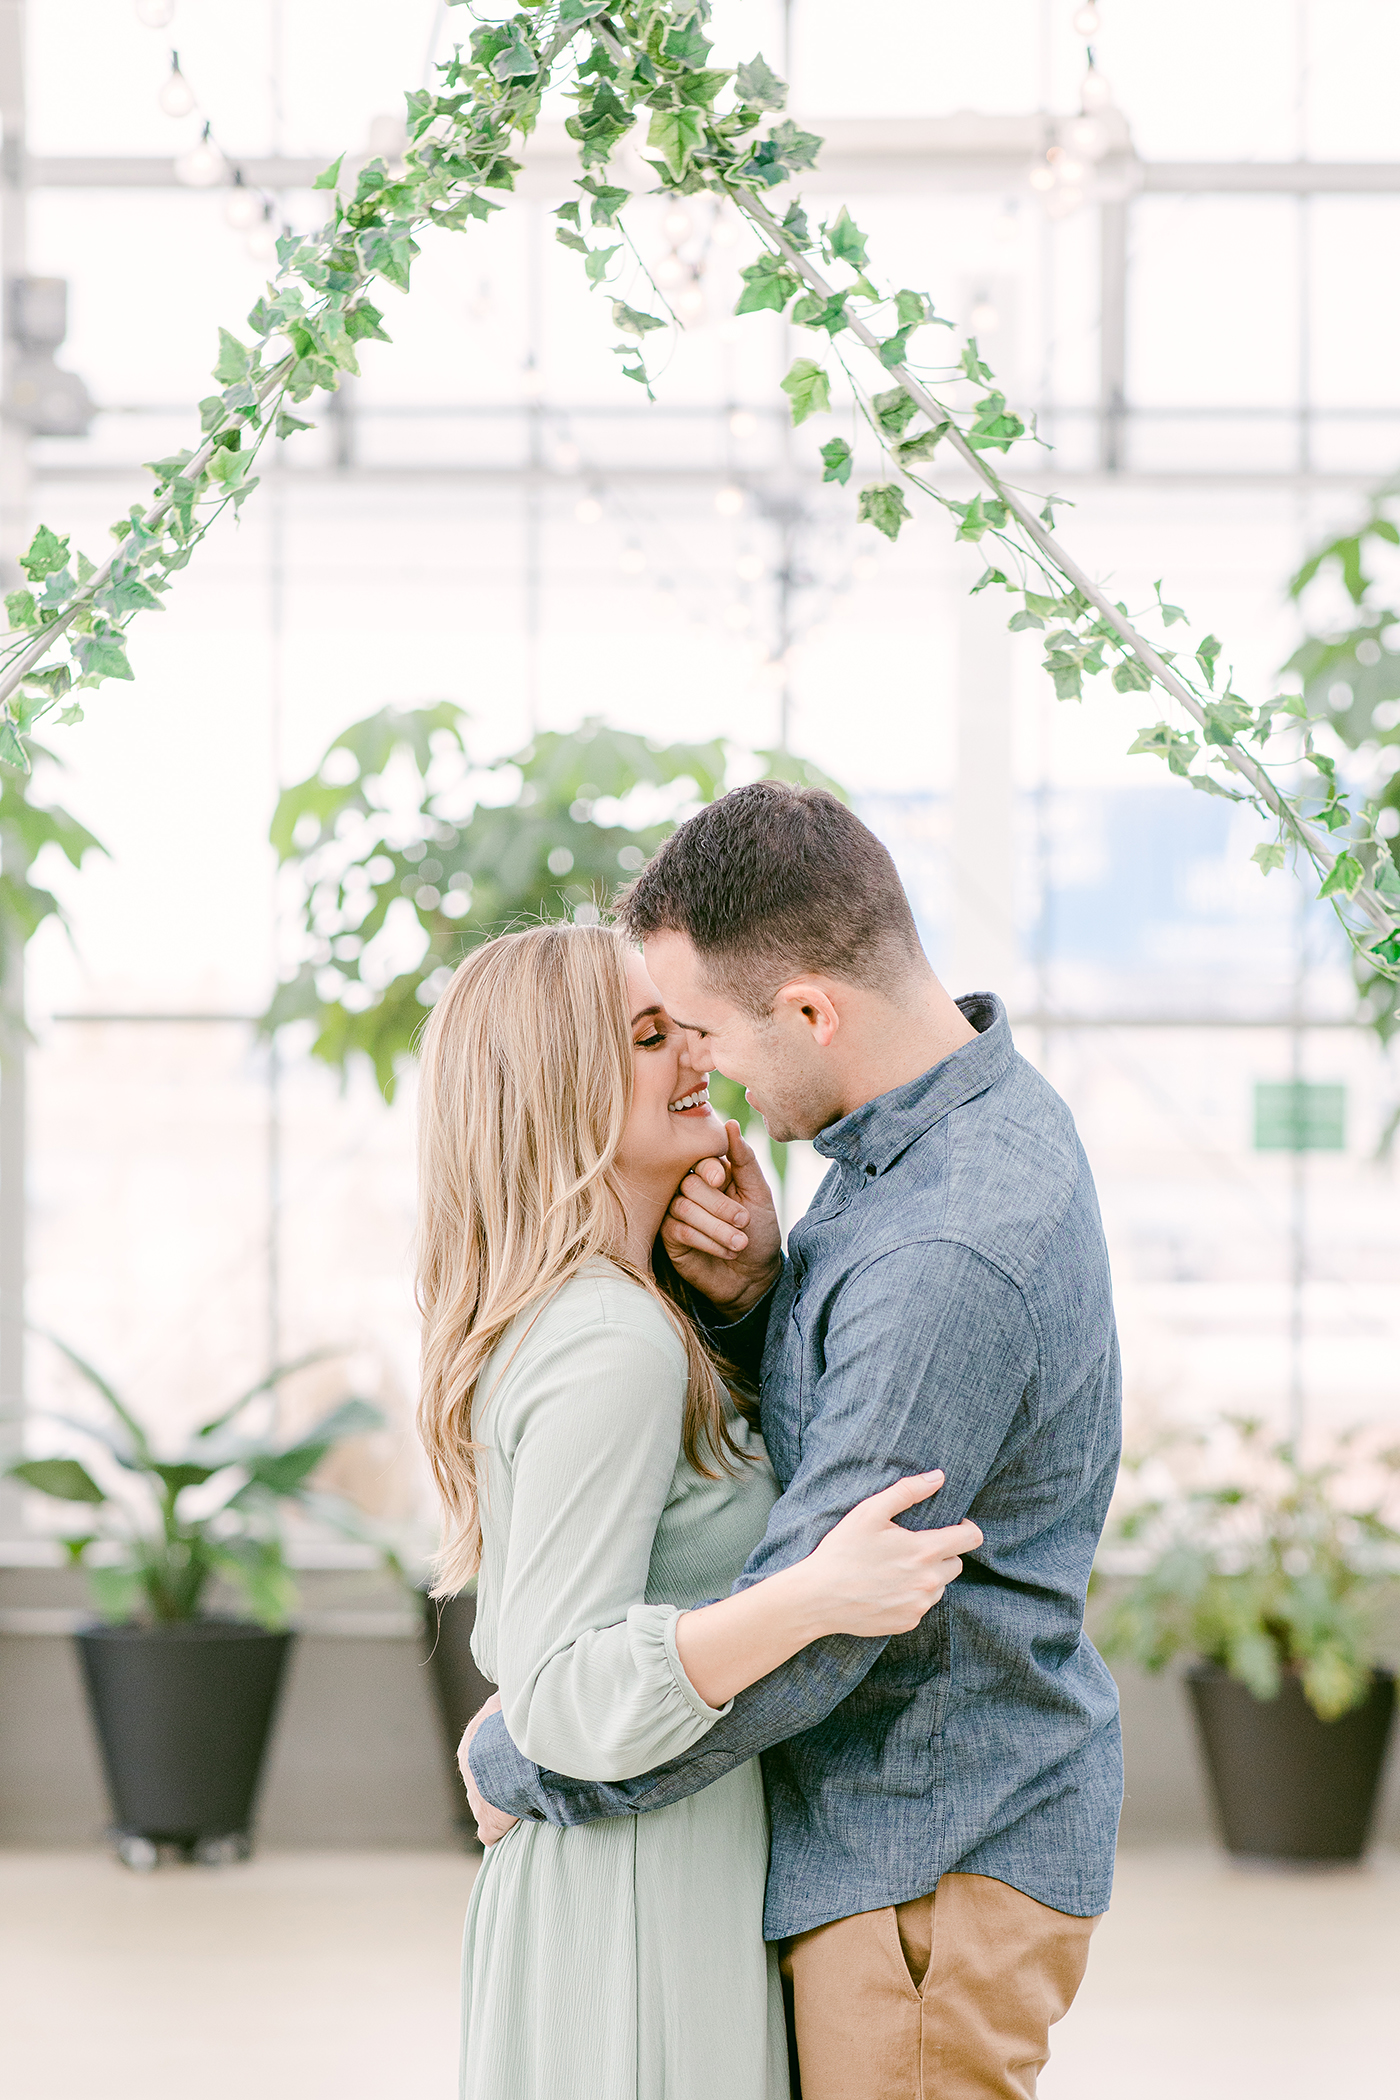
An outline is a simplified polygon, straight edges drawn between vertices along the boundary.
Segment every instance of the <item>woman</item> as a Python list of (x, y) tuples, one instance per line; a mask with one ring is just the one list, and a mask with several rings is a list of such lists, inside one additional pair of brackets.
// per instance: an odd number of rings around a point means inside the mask
[[(616, 1780), (642, 1772), (697, 1743), (742, 1688), (830, 1632), (887, 1635), (914, 1627), (960, 1568), (943, 1533), (906, 1531), (892, 1516), (937, 1490), (940, 1474), (901, 1483), (850, 1513), (804, 1562), (729, 1596), (778, 1493), (761, 1441), (690, 1321), (652, 1273), (652, 1249), (678, 1181), (699, 1158), (725, 1154), (729, 1135), (639, 959), (611, 929), (544, 925), (481, 946), (458, 969), (427, 1027), (421, 1082), (419, 1299), (425, 1322), (420, 1426), (446, 1513), (437, 1593), (453, 1593), (479, 1567), (474, 1653), (499, 1690), (512, 1739), (536, 1762), (574, 1776)], [(490, 1850), (473, 1890), (464, 1943), (462, 2092), (478, 2100), (786, 2100), (789, 2076), (776, 1953), (761, 1938), (769, 1834), (756, 1759), (691, 1798), (650, 1814), (567, 1828), (525, 1822)]]

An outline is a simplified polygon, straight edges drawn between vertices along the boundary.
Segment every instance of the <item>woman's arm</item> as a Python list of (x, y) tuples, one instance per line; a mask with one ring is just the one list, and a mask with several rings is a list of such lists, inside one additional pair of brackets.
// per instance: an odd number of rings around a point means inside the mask
[(675, 1628), (675, 1647), (692, 1687), (707, 1706), (720, 1707), (813, 1642), (835, 1633), (886, 1637), (912, 1630), (962, 1570), (961, 1556), (982, 1544), (982, 1532), (969, 1519), (948, 1529), (913, 1532), (894, 1522), (898, 1514), (931, 1497), (943, 1485), (943, 1473), (938, 1471), (905, 1479), (857, 1504), (805, 1559), (719, 1602), (682, 1614)]

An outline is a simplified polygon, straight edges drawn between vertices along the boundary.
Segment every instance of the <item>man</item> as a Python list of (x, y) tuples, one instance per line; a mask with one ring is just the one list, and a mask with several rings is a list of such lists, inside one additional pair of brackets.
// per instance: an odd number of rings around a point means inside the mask
[(762, 1751), (773, 1835), (764, 1932), (785, 1945), (804, 2100), (976, 2100), (1033, 2094), (1051, 2023), (1065, 2013), (1082, 1978), (1090, 1934), (1109, 1897), (1122, 1776), (1115, 1686), (1082, 1630), (1085, 1587), (1118, 1465), (1120, 1378), (1107, 1260), (1091, 1177), (1066, 1106), (1014, 1050), (1003, 1008), (988, 994), (953, 1002), (929, 968), (890, 855), (833, 796), (765, 781), (731, 793), (678, 828), (621, 902), (620, 915), (699, 1062), (741, 1083), (776, 1141), (811, 1136), (833, 1165), (783, 1257), (766, 1187), (735, 1129), (729, 1178), (688, 1176), (668, 1221), (666, 1243), (726, 1356), (761, 1375), (763, 1433), (783, 1492), (740, 1586), (802, 1558), (856, 1501), (905, 1475), (941, 1466), (947, 1483), (915, 1524), (976, 1520), (985, 1540), (916, 1631), (882, 1642), (839, 1637), (816, 1644), (743, 1693), (692, 1752), (623, 1785), (595, 1785), (541, 1772), (516, 1752), (498, 1715), (485, 1721), (468, 1752), (479, 1794), (507, 1814), (570, 1823), (666, 1806)]

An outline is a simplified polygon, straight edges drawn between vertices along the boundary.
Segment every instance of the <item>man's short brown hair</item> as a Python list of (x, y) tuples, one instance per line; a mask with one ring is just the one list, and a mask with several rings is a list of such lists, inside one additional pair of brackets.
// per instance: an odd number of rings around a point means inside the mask
[(767, 780), (731, 791), (679, 826), (617, 903), (623, 928), (638, 941), (665, 930), (687, 935), (713, 981), (751, 1010), (767, 1014), (779, 986), (806, 971), (872, 987), (904, 976), (923, 956), (912, 912), (889, 852), (853, 812), (829, 792)]

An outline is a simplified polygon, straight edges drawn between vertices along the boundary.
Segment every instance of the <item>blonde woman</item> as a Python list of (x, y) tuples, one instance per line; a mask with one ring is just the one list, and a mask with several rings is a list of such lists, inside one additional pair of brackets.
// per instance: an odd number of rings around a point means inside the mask
[[(424, 1322), (421, 1430), (446, 1515), (438, 1593), (452, 1593), (479, 1570), (474, 1652), (499, 1689), (511, 1738), (538, 1764), (581, 1779), (630, 1778), (697, 1744), (742, 1689), (829, 1633), (885, 1636), (915, 1627), (980, 1538), (975, 1526), (911, 1532), (892, 1519), (936, 1491), (941, 1474), (919, 1475), (857, 1506), (805, 1560), (733, 1596), (727, 1594), (762, 1534), (777, 1491), (760, 1439), (684, 1311), (653, 1275), (652, 1250), (679, 1179), (700, 1159), (725, 1155), (731, 1139), (637, 954), (608, 928), (541, 926), (485, 944), (460, 966), (427, 1027), (421, 1079), (419, 1296)], [(478, 2100), (786, 2100), (790, 2083), (777, 1954), (761, 1937), (769, 1829), (756, 1758), (670, 1808), (566, 1828), (527, 1820), (490, 1849), (473, 1890), (464, 1943), (462, 2094)]]

